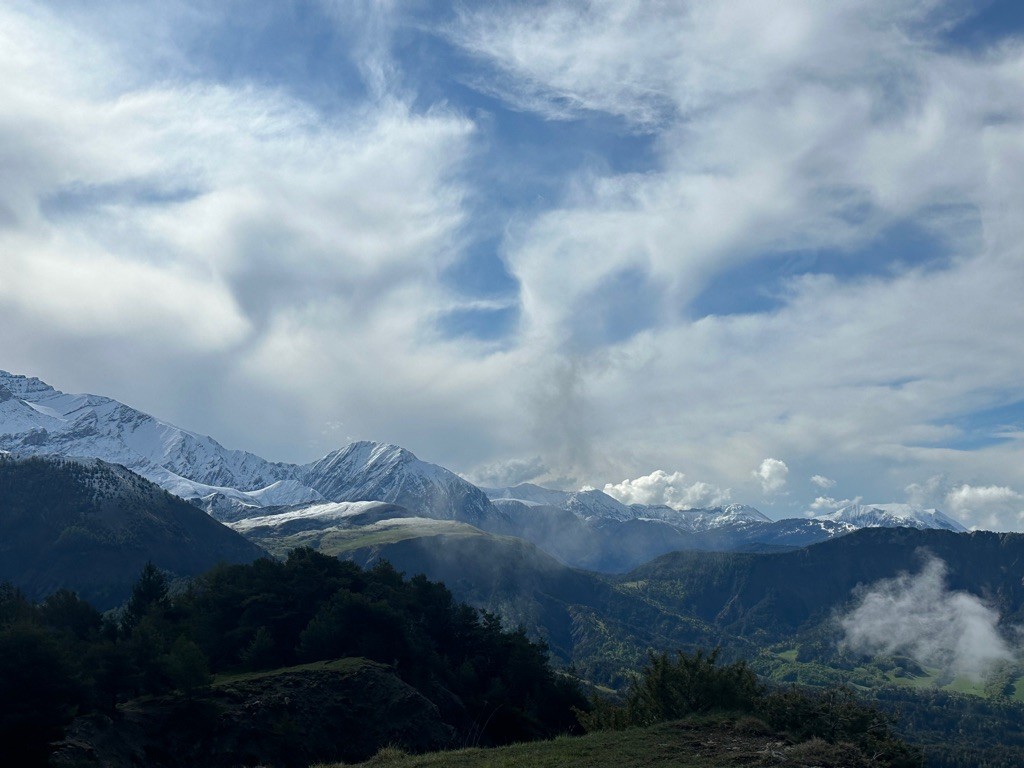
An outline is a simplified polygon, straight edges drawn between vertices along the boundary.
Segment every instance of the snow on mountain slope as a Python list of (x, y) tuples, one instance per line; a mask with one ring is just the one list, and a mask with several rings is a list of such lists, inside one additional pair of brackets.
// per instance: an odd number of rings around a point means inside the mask
[(291, 465), (271, 463), (251, 453), (228, 450), (211, 438), (184, 430), (109, 398), (88, 394), (66, 394), (37, 379), (0, 372), (0, 448), (19, 455), (91, 456), (124, 466), (184, 498), (200, 497), (227, 489), (238, 491), (255, 491), (291, 477), (295, 469)]
[(667, 523), (680, 530), (688, 532), (698, 532), (726, 526), (739, 526), (757, 523), (771, 523), (770, 519), (752, 507), (738, 504), (704, 509), (677, 509), (663, 505), (651, 505), (635, 504), (628, 506), (599, 490), (563, 491), (553, 490), (527, 483), (512, 487), (484, 489), (492, 501), (515, 500), (530, 505), (545, 505), (572, 512), (582, 519), (594, 523), (605, 521), (623, 522), (633, 520), (651, 520)]
[(486, 488), (482, 489), (491, 500), (515, 500), (531, 506), (538, 505), (543, 505), (562, 508), (571, 493), (564, 491), (548, 489), (529, 483), (523, 483), (517, 486), (498, 488)]
[(320, 529), (341, 523), (362, 523), (372, 516), (374, 523), (386, 519), (408, 518), (412, 514), (404, 508), (397, 505), (376, 501), (359, 501), (357, 502), (331, 502), (289, 509), (274, 513), (245, 518), (228, 524), (232, 528), (241, 533), (262, 528), (293, 532), (304, 530)]
[(406, 449), (393, 445), (361, 441), (329, 454), (318, 461), (303, 467), (302, 480), (330, 501), (378, 500), (405, 506), (423, 515), (438, 519), (453, 519), (478, 525), (496, 513), (487, 496), (478, 488), (446, 469), (420, 460)]
[(500, 516), (480, 490), (444, 468), (418, 460), (413, 454), (396, 446), (365, 442), (353, 444), (306, 466), (272, 462), (247, 452), (226, 449), (213, 438), (187, 431), (104, 396), (65, 394), (38, 379), (0, 372), (0, 449), (21, 456), (95, 457), (126, 467), (180, 497), (192, 500), (222, 520), (254, 515), (261, 508), (329, 501), (378, 501), (401, 504), (421, 515), (480, 524), (486, 517)]
[(966, 528), (937, 509), (927, 509), (908, 504), (888, 503), (886, 504), (855, 504), (844, 507), (831, 514), (817, 516), (817, 519), (845, 523), (859, 528), (872, 527), (908, 527), (920, 529), (940, 529), (966, 533)]
[(624, 521), (636, 518), (634, 512), (627, 506), (601, 491), (594, 489), (587, 489), (576, 491), (563, 491), (548, 489), (527, 483), (511, 487), (486, 489), (487, 495), (492, 499), (506, 499), (515, 500), (532, 505), (540, 504), (555, 507), (572, 512), (582, 519), (592, 521), (607, 520)]
[(264, 488), (249, 492), (247, 496), (253, 499), (262, 507), (268, 507), (285, 506), (325, 501), (324, 497), (317, 491), (293, 479), (287, 479), (278, 481)]
[(677, 509), (663, 505), (650, 505), (635, 504), (630, 507), (634, 510), (636, 519), (657, 520), (668, 523), (681, 530), (697, 532), (711, 530), (728, 526), (739, 527), (755, 524), (772, 523), (771, 519), (753, 507), (739, 504), (733, 504), (722, 507)]

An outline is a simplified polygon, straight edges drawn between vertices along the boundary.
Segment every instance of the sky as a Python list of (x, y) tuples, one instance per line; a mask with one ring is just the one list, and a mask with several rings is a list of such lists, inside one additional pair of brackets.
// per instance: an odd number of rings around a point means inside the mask
[(241, 2), (21, 1), (0, 5), (0, 367), (70, 391), (106, 394), (181, 426), (276, 460), (306, 462), (358, 438), (394, 442), (487, 487), (532, 481), (561, 488), (597, 487), (627, 501), (695, 506), (736, 501), (778, 518), (828, 512), (850, 501), (915, 503), (940, 508), (971, 527), (1024, 531), (1024, 31), (1024, 5), (1011, 1), (793, 0), (478, 3), (248, 0)]

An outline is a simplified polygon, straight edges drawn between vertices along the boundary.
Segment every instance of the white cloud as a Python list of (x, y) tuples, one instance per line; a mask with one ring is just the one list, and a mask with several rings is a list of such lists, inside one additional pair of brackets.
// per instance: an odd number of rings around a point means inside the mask
[(823, 490), (828, 490), (836, 485), (836, 481), (817, 473), (810, 478), (810, 482), (814, 485)]
[(760, 465), (752, 474), (760, 483), (763, 493), (770, 495), (777, 494), (783, 491), (787, 483), (789, 469), (784, 461), (773, 458), (765, 458)]
[(806, 516), (811, 517), (835, 511), (851, 505), (862, 503), (862, 497), (856, 497), (852, 499), (844, 499), (838, 500), (834, 498), (825, 496), (819, 496), (810, 504), (810, 508), (805, 513)]
[[(0, 117), (5, 175), (0, 195), (0, 311), (12, 340), (4, 366), (44, 376), (55, 384), (123, 395), (131, 403), (279, 458), (309, 459), (307, 438), (319, 453), (331, 447), (319, 426), (326, 420), (344, 421), (354, 435), (421, 442), (393, 432), (383, 415), (409, 403), (405, 419), (426, 433), (430, 421), (413, 408), (472, 423), (479, 417), (468, 393), (478, 386), (480, 373), (448, 378), (475, 362), (480, 351), (446, 344), (431, 331), (438, 315), (460, 305), (438, 276), (455, 257), (465, 190), (459, 174), (475, 136), (470, 120), (442, 107), (418, 114), (403, 100), (381, 91), (377, 100), (328, 117), (280, 89), (243, 82), (229, 85), (166, 78), (122, 57), (121, 47), (46, 10), (0, 9)], [(187, 396), (170, 406), (184, 369), (204, 371), (209, 402), (218, 388), (228, 391), (224, 409), (210, 408), (211, 421), (197, 421)], [(248, 418), (255, 411), (287, 415), (284, 442)], [(394, 397), (386, 410), (376, 398)]]
[(907, 496), (908, 503), (925, 508), (942, 506), (949, 486), (948, 479), (941, 475), (935, 475), (920, 483), (912, 483), (906, 486), (904, 490)]
[[(1024, 341), (1014, 330), (1024, 323), (1021, 225), (1012, 212), (1024, 191), (1024, 114), (1017, 95), (1024, 82), (1024, 48), (1008, 43), (979, 57), (932, 44), (951, 5), (879, 2), (792, 3), (783, 11), (754, 2), (688, 5), (684, 8), (603, 2), (495, 7), (466, 15), (449, 36), (499, 73), (491, 87), (514, 105), (554, 119), (596, 111), (620, 117), (636, 130), (656, 136), (656, 166), (642, 173), (585, 172), (577, 176), (561, 204), (511, 232), (507, 260), (522, 285), (525, 336), (556, 353), (579, 354), (579, 339), (596, 325), (592, 306), (626, 271), (643, 276), (637, 298), (651, 318), (634, 336), (587, 351), (579, 367), (592, 412), (591, 455), (625, 460), (633, 469), (670, 460), (722, 485), (740, 482), (751, 462), (783, 450), (797, 468), (827, 452), (862, 476), (861, 490), (884, 499), (922, 473), (963, 472), (986, 466), (1024, 480), (1011, 445), (971, 452), (942, 448), (960, 434), (949, 418), (1020, 391)], [(823, 252), (814, 274), (779, 286), (778, 306), (764, 313), (680, 319), (677, 308), (689, 306), (713, 278), (773, 254)], [(843, 253), (863, 251), (868, 264), (888, 228), (910, 221), (948, 248), (953, 257), (926, 270), (892, 257), (853, 281), (826, 274)]]
[(628, 479), (616, 484), (606, 484), (603, 489), (605, 493), (626, 504), (665, 505), (680, 509), (721, 505), (729, 501), (731, 494), (730, 489), (723, 489), (704, 482), (687, 483), (685, 474), (677, 471), (670, 473), (660, 470), (656, 470), (650, 474), (632, 479)]
[(934, 666), (979, 680), (998, 662), (1014, 660), (1014, 654), (998, 630), (999, 614), (977, 597), (969, 593), (948, 591), (945, 583), (946, 564), (936, 558), (927, 560), (919, 575), (903, 574), (893, 579), (878, 582), (860, 593), (855, 607), (839, 621), (845, 633), (844, 644), (856, 652), (868, 654), (907, 654), (921, 665)]
[[(473, 174), (490, 161), (483, 125), (415, 88), (388, 38), (399, 4), (338, 3), (369, 98), (340, 99), (327, 114), (280, 87), (240, 79), (224, 82), (190, 61), (180, 39), (219, 10), (142, 10), (109, 25), (28, 2), (0, 9), (0, 310), (4, 319), (4, 367), (42, 376), (59, 386), (106, 392), (233, 444), (304, 461), (330, 448), (323, 422), (344, 422), (346, 435), (400, 442), (430, 459), (464, 470), (537, 454), (550, 475), (603, 486), (610, 477), (638, 477), (654, 466), (682, 466), (709, 486), (698, 497), (746, 484), (764, 457), (784, 455), (793, 472), (808, 478), (826, 453), (861, 494), (884, 499), (923, 476), (974, 478), (975, 487), (1024, 487), (1017, 439), (974, 451), (951, 449), (968, 412), (1019, 400), (1024, 371), (1024, 223), (1016, 213), (1024, 196), (1024, 47), (1012, 40), (979, 54), (939, 45), (929, 11), (959, 10), (949, 3), (886, 2), (641, 4), (620, 2), (493, 4), (459, 15), (444, 33), (484, 65), (492, 94), (545, 119), (598, 115), (611, 143), (642, 147), (622, 162), (603, 157), (547, 187), (555, 192), (523, 209), (486, 210), (483, 218), (507, 229), (497, 252), (520, 287), (521, 324), (500, 344), (442, 338), (435, 319), (466, 303), (440, 277), (459, 256), (484, 183)], [(745, 268), (785, 273), (780, 253), (817, 259), (812, 273), (777, 285), (760, 313), (703, 315), (697, 300), (715, 280), (751, 290)], [(884, 237), (893, 226), (906, 227), (950, 256), (921, 266)], [(962, 512), (981, 525), (997, 502), (973, 500)], [(514, 158), (515, 172), (551, 173), (525, 157)], [(1008, 500), (998, 524), (1021, 526)], [(168, 75), (157, 63), (190, 63)], [(778, 477), (756, 476), (766, 493)]]
[(540, 457), (536, 456), (528, 459), (514, 459), (490, 464), (479, 467), (466, 477), (480, 487), (493, 488), (510, 487), (529, 482), (534, 481), (548, 473), (548, 468)]
[(1024, 519), (1024, 494), (1005, 486), (975, 486), (963, 484), (948, 491), (945, 500), (948, 510), (959, 519), (972, 522), (976, 527), (992, 530), (1017, 530)]

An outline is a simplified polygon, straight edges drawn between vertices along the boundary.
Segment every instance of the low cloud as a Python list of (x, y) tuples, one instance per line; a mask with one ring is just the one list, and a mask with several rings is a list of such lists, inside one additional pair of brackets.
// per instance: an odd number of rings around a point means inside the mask
[(828, 490), (836, 485), (836, 481), (817, 473), (810, 478), (810, 482), (814, 485), (823, 490)]
[(921, 665), (940, 668), (950, 673), (980, 680), (998, 662), (1013, 660), (1014, 654), (998, 630), (999, 614), (974, 595), (947, 590), (945, 562), (929, 556), (919, 574), (902, 574), (892, 579), (880, 581), (859, 593), (857, 605), (838, 621), (846, 635), (841, 645), (856, 652), (871, 655), (907, 655)]
[(765, 458), (760, 465), (752, 474), (760, 482), (763, 492), (768, 495), (772, 495), (782, 492), (787, 483), (789, 470), (784, 461), (773, 458)]
[(548, 468), (545, 462), (538, 456), (527, 459), (512, 459), (507, 461), (491, 463), (477, 468), (467, 475), (467, 479), (479, 486), (492, 488), (499, 487), (510, 487), (535, 480), (548, 473)]
[(731, 497), (731, 491), (705, 482), (686, 483), (686, 474), (677, 471), (670, 473), (660, 470), (656, 470), (648, 475), (632, 479), (628, 479), (616, 484), (606, 484), (603, 490), (607, 494), (626, 504), (665, 505), (680, 509), (720, 505), (728, 502)]
[(904, 488), (907, 498), (907, 502), (913, 505), (923, 507), (935, 507), (940, 506), (944, 496), (949, 487), (948, 479), (942, 475), (935, 475), (920, 483), (912, 483)]
[(810, 504), (811, 515), (834, 511), (850, 505), (861, 503), (862, 497), (856, 497), (853, 499), (844, 499), (838, 500), (834, 498), (825, 496), (819, 496)]

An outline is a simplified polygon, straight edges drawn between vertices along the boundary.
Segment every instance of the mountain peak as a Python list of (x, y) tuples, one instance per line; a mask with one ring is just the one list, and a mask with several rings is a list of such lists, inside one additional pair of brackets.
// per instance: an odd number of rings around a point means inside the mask
[(302, 468), (301, 481), (330, 501), (382, 501), (400, 505), (424, 516), (442, 519), (455, 519), (477, 524), (494, 511), (484, 493), (447, 469), (418, 459), (412, 452), (396, 445), (371, 441), (358, 441), (333, 452)]
[(0, 370), (0, 388), (6, 389), (13, 395), (20, 398), (31, 399), (33, 395), (37, 395), (50, 393), (57, 394), (63, 394), (48, 384), (35, 377), (29, 377)]

